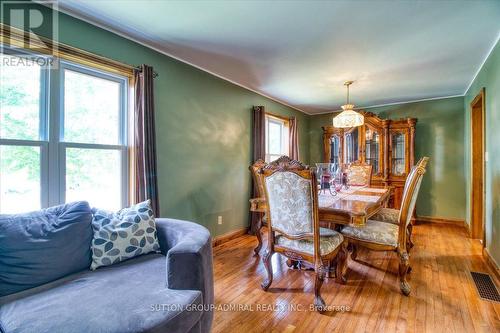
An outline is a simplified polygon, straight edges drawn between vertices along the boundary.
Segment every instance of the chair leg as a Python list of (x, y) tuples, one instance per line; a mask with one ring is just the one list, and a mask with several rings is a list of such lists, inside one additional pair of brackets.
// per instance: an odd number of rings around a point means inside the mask
[(262, 243), (263, 244), (261, 231), (262, 225), (262, 216), (259, 216), (256, 227), (256, 231), (255, 233), (258, 241), (258, 245), (257, 246), (254, 250), (254, 256), (257, 256), (259, 253), (262, 247)]
[(265, 253), (263, 258), (263, 262), (264, 266), (265, 267), (267, 272), (267, 276), (261, 284), (262, 290), (267, 291), (271, 284), (273, 280), (273, 275), (271, 259), (273, 254), (273, 252), (268, 249)]
[(347, 280), (345, 276), (345, 272), (346, 270), (348, 253), (347, 250), (345, 243), (344, 243), (340, 245), (341, 247), (337, 255), (336, 279), (337, 283), (344, 284), (345, 284)]
[(408, 232), (408, 238), (407, 236), (408, 244), (407, 248), (410, 249), (414, 247), (414, 244), (412, 240), (412, 233), (413, 225), (410, 223), (407, 228)]
[(290, 268), (294, 269), (298, 269), (299, 265), (299, 261), (290, 259), (289, 257), (286, 261), (286, 265)]
[(321, 298), (320, 290), (326, 275), (325, 268), (323, 265), (316, 265), (315, 270), (315, 274), (314, 295), (315, 293), (314, 301), (314, 305), (317, 311), (321, 313), (325, 311), (326, 305), (326, 304), (322, 297)]
[(254, 256), (260, 255), (259, 254), (259, 253), (262, 247), (262, 235), (260, 230), (257, 230), (256, 232), (256, 236), (258, 241), (258, 245), (257, 246), (254, 250)]
[(333, 261), (334, 260), (329, 260), (328, 263), (328, 268), (327, 277), (329, 278), (333, 278), (335, 277), (334, 270), (336, 266)]
[(350, 253), (351, 257), (352, 260), (356, 260), (357, 256), (358, 249), (356, 245), (352, 243), (349, 243), (348, 245), (348, 249)]
[(410, 286), (406, 279), (409, 267), (409, 257), (408, 252), (404, 251), (399, 253), (400, 262), (399, 265), (399, 270), (400, 288), (402, 293), (406, 296), (410, 295), (411, 290)]

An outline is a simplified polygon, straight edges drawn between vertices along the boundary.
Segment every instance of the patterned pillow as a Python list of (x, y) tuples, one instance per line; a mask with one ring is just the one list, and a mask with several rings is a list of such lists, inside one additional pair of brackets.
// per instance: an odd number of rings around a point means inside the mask
[(92, 225), (94, 233), (92, 244), (92, 258), (91, 269), (94, 270), (99, 267), (111, 265), (134, 257), (143, 254), (151, 252), (158, 252), (160, 248), (158, 242), (153, 212), (149, 200), (121, 210), (115, 213), (94, 208), (92, 210), (93, 216)]

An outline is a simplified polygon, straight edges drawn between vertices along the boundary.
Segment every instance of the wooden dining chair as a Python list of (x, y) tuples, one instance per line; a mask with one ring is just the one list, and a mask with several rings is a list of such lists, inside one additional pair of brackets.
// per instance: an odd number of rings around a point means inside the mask
[(356, 161), (351, 163), (345, 168), (345, 172), (347, 176), (347, 186), (370, 186), (372, 174), (372, 165), (360, 162), (361, 161)]
[(412, 169), (406, 181), (403, 193), (401, 209), (397, 213), (397, 220), (394, 211), (385, 211), (386, 214), (381, 214), (384, 221), (375, 220), (376, 216), (371, 218), (362, 226), (353, 226), (349, 225), (344, 227), (341, 232), (348, 239), (349, 247), (354, 251), (351, 257), (354, 259), (357, 246), (365, 247), (371, 250), (380, 251), (395, 251), (399, 257), (399, 276), (401, 292), (406, 296), (410, 294), (410, 286), (406, 279), (407, 275), (411, 270), (409, 259), (409, 251), (411, 247), (409, 240), (411, 236), (411, 229), (409, 229), (419, 190), (426, 168), (429, 158), (424, 156)]
[(264, 160), (259, 159), (249, 167), (249, 169), (252, 175), (253, 181), (255, 188), (255, 197), (250, 200), (250, 208), (251, 214), (256, 214), (252, 219), (252, 230), (255, 234), (258, 240), (258, 244), (254, 251), (256, 256), (258, 254), (262, 246), (262, 238), (261, 229), (263, 225), (267, 225), (266, 219), (267, 220), (265, 212), (261, 212), (259, 208), (265, 206), (265, 201), (264, 186), (262, 180), (262, 178), (259, 174), (259, 170), (268, 164)]
[(264, 189), (267, 206), (268, 238), (267, 247), (263, 260), (267, 275), (261, 285), (264, 290), (268, 290), (273, 280), (273, 274), (271, 258), (274, 253), (279, 253), (290, 259), (308, 264), (315, 271), (314, 298), (314, 305), (318, 311), (323, 312), (326, 305), (320, 293), (321, 286), (332, 262), (336, 261), (336, 278), (338, 283), (346, 283), (343, 275), (347, 257), (346, 242), (341, 233), (331, 230), (325, 230), (320, 234), (318, 215), (318, 199), (316, 177), (313, 169), (311, 169), (297, 161), (291, 161), (281, 161), (277, 164), (265, 166), (260, 172), (263, 179)]

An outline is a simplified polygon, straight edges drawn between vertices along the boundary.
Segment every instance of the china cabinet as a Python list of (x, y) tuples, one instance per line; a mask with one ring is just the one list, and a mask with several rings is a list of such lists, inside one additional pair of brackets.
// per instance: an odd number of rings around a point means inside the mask
[(360, 111), (364, 116), (364, 125), (353, 128), (336, 128), (332, 126), (323, 127), (324, 155), (324, 162), (346, 165), (353, 162), (358, 161), (372, 165), (373, 169), (371, 185), (379, 187), (390, 186), (394, 188), (393, 195), (389, 203), (390, 208), (400, 208), (405, 181), (414, 163), (415, 126), (418, 119), (410, 118), (396, 120), (382, 119), (373, 113)]

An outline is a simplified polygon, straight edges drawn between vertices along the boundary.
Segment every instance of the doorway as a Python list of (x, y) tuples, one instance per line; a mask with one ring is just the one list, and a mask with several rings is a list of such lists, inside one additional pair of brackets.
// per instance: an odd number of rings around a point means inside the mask
[(470, 104), (471, 108), (471, 196), (471, 214), (470, 219), (471, 223), (470, 230), (471, 238), (478, 239), (482, 242), (483, 247), (485, 246), (484, 233), (484, 200), (485, 154), (485, 128), (484, 124), (485, 118), (485, 88), (483, 88)]

